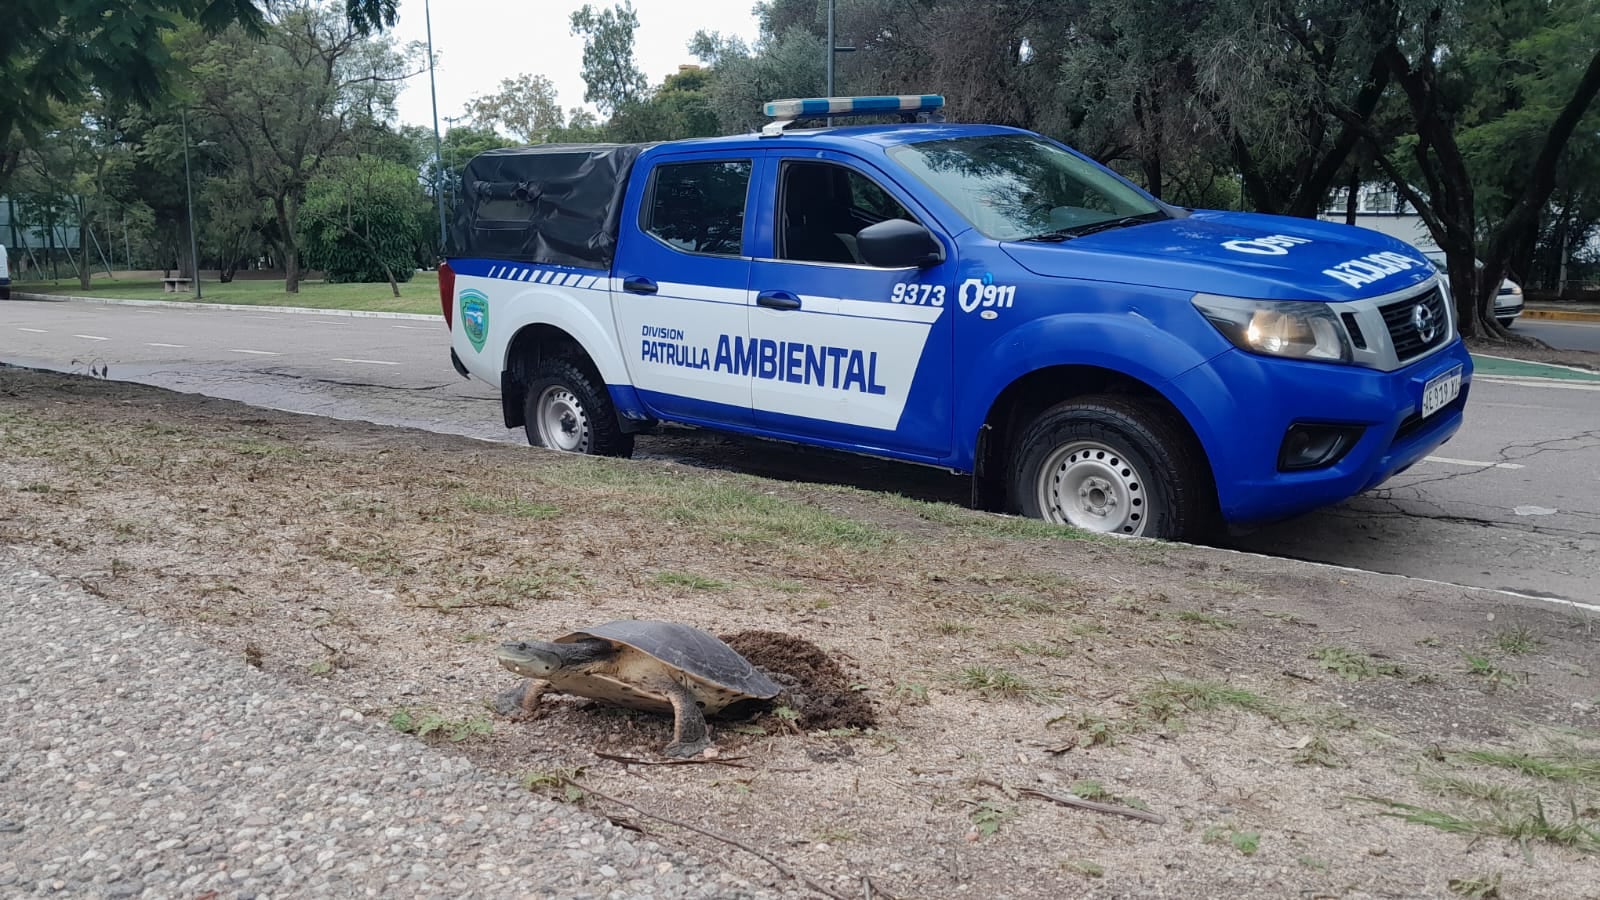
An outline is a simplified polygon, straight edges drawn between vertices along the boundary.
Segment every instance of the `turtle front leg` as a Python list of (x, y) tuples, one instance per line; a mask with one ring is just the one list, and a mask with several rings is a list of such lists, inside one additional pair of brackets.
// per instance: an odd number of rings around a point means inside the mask
[(512, 718), (531, 718), (536, 715), (543, 693), (550, 687), (549, 682), (539, 679), (528, 678), (518, 685), (498, 695), (495, 699), (493, 706), (495, 713)]
[(704, 714), (691, 692), (674, 678), (662, 678), (658, 686), (671, 700), (674, 711), (674, 725), (673, 740), (661, 750), (664, 755), (682, 758), (690, 758), (698, 755), (709, 746), (708, 728)]

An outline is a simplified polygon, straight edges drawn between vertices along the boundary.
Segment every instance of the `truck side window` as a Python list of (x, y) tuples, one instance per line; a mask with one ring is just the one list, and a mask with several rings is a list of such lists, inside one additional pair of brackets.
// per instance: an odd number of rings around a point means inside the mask
[(864, 227), (893, 218), (917, 221), (893, 196), (869, 178), (849, 168), (833, 164), (790, 161), (783, 165), (779, 217), (780, 237), (778, 258), (788, 260), (848, 264), (864, 264), (856, 246), (856, 234)]
[(751, 161), (714, 161), (663, 165), (656, 168), (647, 211), (645, 230), (674, 248), (689, 253), (732, 256), (742, 256), (744, 215), (752, 165)]

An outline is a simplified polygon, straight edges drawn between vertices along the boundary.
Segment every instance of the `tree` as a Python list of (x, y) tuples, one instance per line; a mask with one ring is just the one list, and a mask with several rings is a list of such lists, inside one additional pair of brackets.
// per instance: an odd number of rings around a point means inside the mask
[(526, 144), (544, 143), (552, 132), (565, 126), (565, 119), (554, 84), (544, 75), (523, 74), (513, 78), (502, 79), (499, 92), (472, 98), (465, 108), (471, 123), (480, 128), (498, 131)]
[(639, 20), (630, 0), (624, 0), (620, 5), (598, 12), (589, 3), (572, 13), (570, 18), (572, 34), (584, 38), (582, 76), (586, 85), (585, 101), (595, 104), (604, 116), (608, 117), (627, 104), (639, 100), (648, 88), (647, 78), (637, 67), (634, 57), (634, 38)]
[(388, 280), (395, 297), (399, 296), (398, 282), (410, 280), (414, 272), (418, 226), (432, 225), (429, 208), (420, 191), (415, 170), (392, 162), (364, 157), (349, 157), (332, 162), (310, 183), (300, 217), (306, 255), (310, 265), (324, 269), (328, 282), (367, 282)]
[[(23, 143), (37, 138), (55, 122), (52, 103), (75, 104), (94, 89), (110, 100), (124, 99), (145, 105), (164, 95), (177, 65), (167, 40), (182, 20), (198, 24), (207, 34), (217, 34), (231, 25), (258, 36), (265, 27), (271, 0), (139, 0), (110, 4), (100, 0), (8, 0), (0, 19), (0, 137), (0, 193), (6, 193), (7, 179), (17, 170)], [(364, 34), (393, 24), (397, 16), (397, 0), (345, 0), (348, 20)]]
[(625, 142), (639, 142), (713, 136), (720, 133), (717, 113), (713, 110), (710, 89), (714, 78), (708, 70), (690, 66), (666, 78), (660, 87), (646, 99), (628, 104), (618, 110), (608, 127), (610, 139)]
[[(1600, 50), (1600, 21), (1590, 0), (1536, 4), (1521, 26), (1475, 31), (1465, 27), (1458, 8), (1420, 1), (1403, 17), (1404, 29), (1383, 51), (1383, 60), (1404, 96), (1414, 131), (1406, 160), (1369, 134), (1378, 162), (1422, 218), (1435, 241), (1444, 253), (1463, 335), (1508, 338), (1493, 316), (1493, 302), (1517, 244), (1534, 228), (1553, 191), (1563, 152), (1600, 90)], [(1481, 181), (1462, 145), (1472, 130), (1503, 125), (1508, 117), (1516, 117), (1534, 149), (1517, 167), (1521, 189), (1514, 192), (1496, 226), (1481, 237), (1477, 186)], [(1470, 71), (1475, 49), (1497, 55), (1525, 69), (1519, 77), (1473, 80)], [(1536, 85), (1546, 98), (1544, 103), (1531, 102), (1529, 88)]]
[(297, 293), (300, 279), (299, 213), (306, 189), (326, 161), (361, 146), (361, 135), (391, 116), (398, 85), (407, 75), (405, 59), (388, 39), (366, 38), (344, 19), (315, 4), (276, 7), (264, 40), (252, 40), (242, 29), (231, 29), (211, 41), (192, 31), (188, 36), (188, 54), (193, 61), (196, 101), (202, 117), (217, 129), (229, 157), (259, 198), (273, 209), (273, 227), (266, 232), (285, 270), (285, 292)]

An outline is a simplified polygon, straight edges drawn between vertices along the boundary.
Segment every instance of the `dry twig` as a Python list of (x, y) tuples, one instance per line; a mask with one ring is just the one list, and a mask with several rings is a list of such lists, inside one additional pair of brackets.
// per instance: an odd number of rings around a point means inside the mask
[(745, 851), (768, 863), (786, 876), (834, 900), (848, 899), (815, 881), (810, 877), (791, 868), (763, 851), (740, 841), (707, 829), (650, 811), (630, 802), (608, 795), (574, 779), (563, 775), (560, 780), (596, 797), (629, 808), (642, 815), (725, 843)]
[(650, 759), (605, 753), (600, 751), (594, 751), (595, 755), (600, 758), (632, 765), (655, 765), (662, 766), (712, 764), (741, 768), (754, 768), (740, 761), (748, 757), (709, 758), (697, 757), (690, 758)]
[(1031, 796), (1061, 805), (1146, 821), (1156, 824), (1165, 824), (1165, 818), (1158, 814), (1143, 810), (1092, 801), (1074, 796), (1066, 796), (1054, 794), (1027, 787), (1009, 787), (999, 782), (987, 779), (980, 779), (978, 783), (1008, 792)]

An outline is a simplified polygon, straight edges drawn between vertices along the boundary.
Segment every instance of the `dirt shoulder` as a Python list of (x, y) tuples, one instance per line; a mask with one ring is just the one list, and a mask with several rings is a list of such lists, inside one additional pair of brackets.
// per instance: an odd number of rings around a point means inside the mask
[[(133, 385), (0, 367), (0, 542), (102, 596), (191, 632), (283, 679), (335, 695), (354, 708), (448, 740), (479, 765), (528, 777), (532, 786), (777, 884), (782, 877), (748, 853), (562, 783), (563, 776), (652, 813), (693, 823), (758, 849), (842, 896), (914, 897), (1211, 896), (1447, 896), (1493, 882), (1505, 896), (1600, 896), (1600, 639), (1583, 611), (1462, 589), (1189, 547), (1079, 537), (1060, 529), (854, 490), (788, 484), (658, 462), (587, 460), (446, 436), (298, 416)], [(716, 727), (718, 760), (657, 766), (670, 722), (553, 696), (531, 722), (496, 719), (484, 704), (516, 681), (492, 661), (498, 640), (547, 637), (616, 618), (680, 620), (718, 633), (775, 632), (816, 645), (838, 666), (849, 693), (870, 703), (877, 727), (805, 731), (790, 709)], [(1123, 814), (1072, 808), (1049, 797), (1086, 797)]]

